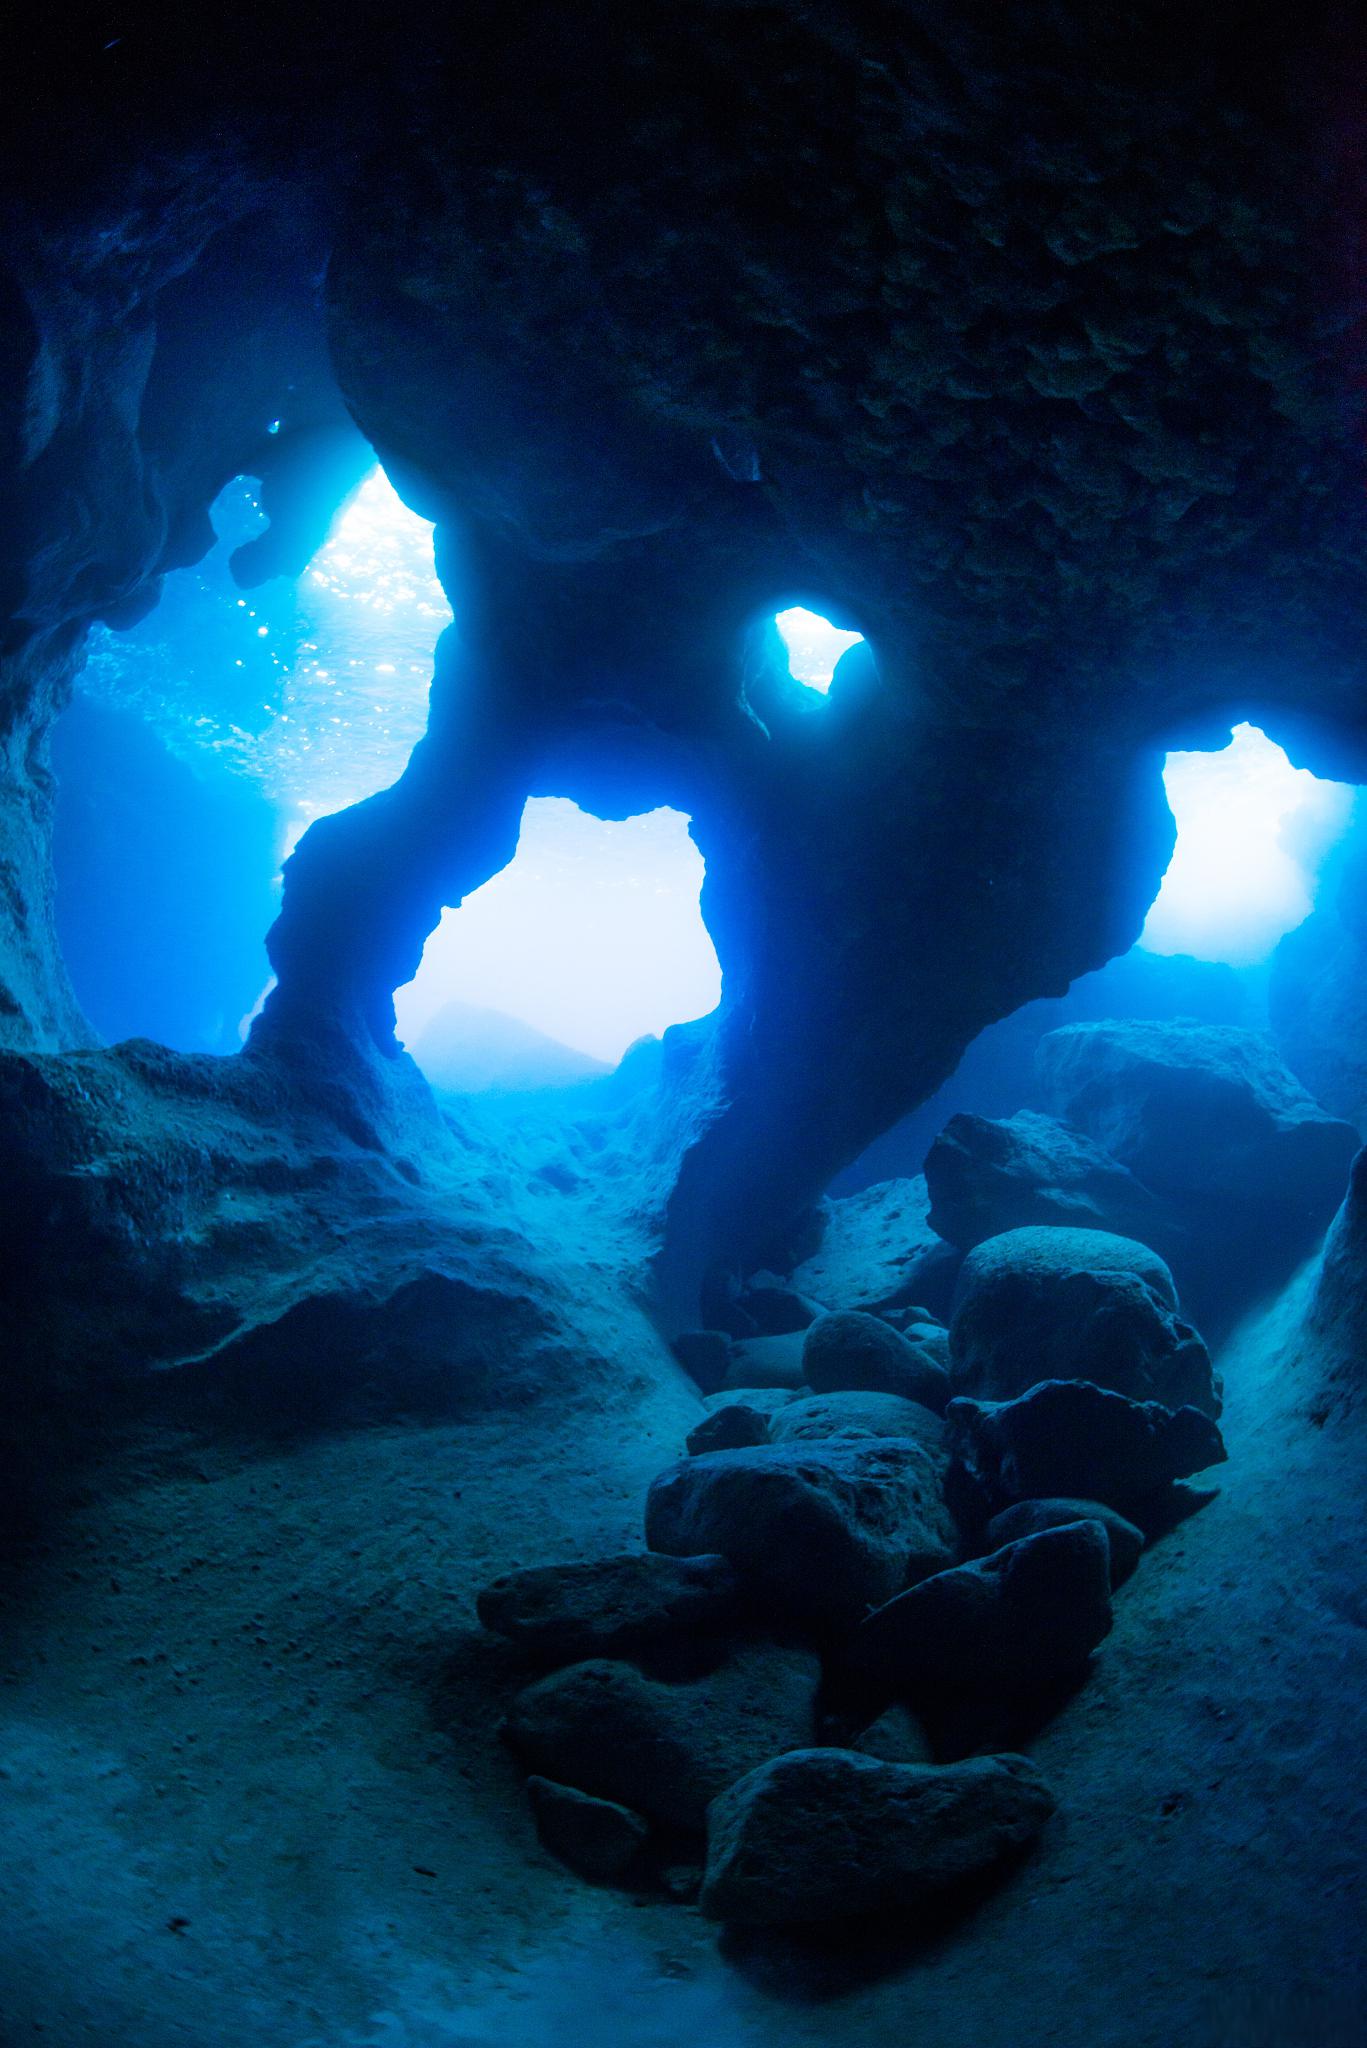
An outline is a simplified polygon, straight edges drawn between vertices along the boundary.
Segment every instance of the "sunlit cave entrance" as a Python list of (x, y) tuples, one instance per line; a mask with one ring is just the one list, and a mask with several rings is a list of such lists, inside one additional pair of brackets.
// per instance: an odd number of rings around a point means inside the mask
[(1315, 908), (1321, 869), (1352, 823), (1356, 791), (1347, 785), (1321, 779), (1291, 763), (1284, 750), (1252, 724), (1235, 725), (1228, 746), (1217, 752), (1174, 752), (1167, 757), (1164, 781), (1177, 826), (1176, 850), (1138, 942), (1147, 952), (1168, 957), (1183, 955), (1249, 969), (1265, 964), (1280, 939), (1301, 924)]
[(978, 1036), (947, 1083), (835, 1179), (831, 1191), (843, 1196), (894, 1176), (919, 1175), (927, 1150), (949, 1117), (963, 1113), (1001, 1120), (1037, 1104), (1037, 1052), (1045, 1035), (1066, 1025), (1121, 1020), (1230, 1027), (1253, 1033), (1289, 1061), (1294, 1081), (1367, 1132), (1367, 1065), (1341, 1044), (1359, 1031), (1350, 987), (1360, 964), (1345, 937), (1338, 906), (1364, 825), (1359, 790), (1294, 766), (1284, 749), (1258, 727), (1241, 720), (1223, 748), (1172, 751), (1165, 761), (1164, 784), (1177, 829), (1175, 850), (1137, 942), (1129, 951), (1074, 982), (1065, 996), (1035, 1000)]
[(427, 943), (418, 976), (395, 995), (399, 1034), (435, 1086), (459, 1093), (566, 1086), (611, 1071), (631, 1044), (714, 1010), (720, 995), (720, 968), (698, 908), (704, 866), (681, 813), (666, 808), (619, 822), (600, 821), (563, 797), (529, 800), (514, 861), (445, 917)]
[[(311, 822), (393, 783), (425, 726), (433, 646), (451, 614), (432, 564), (432, 527), (406, 507), (378, 466), (355, 489), (304, 574), (243, 592), (231, 576), (230, 557), (267, 527), (256, 484), (244, 477), (225, 487), (212, 510), (217, 544), (199, 566), (169, 575), (158, 607), (131, 631), (95, 630), (73, 704), (53, 733), (58, 796), (54, 850), (59, 932), (78, 999), (102, 1039), (146, 1036), (183, 1051), (237, 1051), (269, 980), (263, 939), (279, 908), (280, 867)], [(698, 908), (703, 866), (682, 814), (666, 809), (618, 822), (597, 820), (564, 797), (531, 800), (514, 862), (445, 918), (427, 943), (420, 973), (396, 998), (400, 1036), (439, 1087), (480, 1091), (561, 1086), (611, 1070), (634, 1041), (711, 1012), (720, 997), (720, 969)], [(800, 606), (776, 616), (794, 680), (820, 698), (858, 635)]]
[(198, 566), (169, 575), (158, 607), (130, 632), (96, 629), (72, 706), (55, 728), (52, 746), (58, 793), (54, 840), (59, 935), (78, 999), (102, 1039), (147, 1036), (185, 1051), (235, 1052), (269, 975), (263, 940), (278, 911), (280, 864), (309, 823), (393, 783), (425, 727), (433, 648), (451, 613), (432, 565), (432, 527), (406, 508), (378, 466), (361, 481), (303, 575), (243, 592), (230, 575), (229, 558), (267, 528), (255, 483), (243, 477), (224, 488), (212, 511), (218, 543)]

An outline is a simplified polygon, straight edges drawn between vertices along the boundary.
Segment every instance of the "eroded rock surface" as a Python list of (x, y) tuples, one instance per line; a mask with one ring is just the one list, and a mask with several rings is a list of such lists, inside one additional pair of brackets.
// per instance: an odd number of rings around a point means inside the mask
[(897, 1692), (915, 1698), (927, 1691), (1046, 1687), (1080, 1669), (1112, 1627), (1109, 1544), (1104, 1527), (1093, 1519), (1042, 1529), (981, 1558), (929, 1578), (866, 1618), (853, 1641), (852, 1655), (859, 1668)]
[(1068, 1026), (1043, 1038), (1037, 1054), (1038, 1082), (1050, 1110), (1086, 1132), (1149, 1187), (1184, 1205), (1219, 1205), (1237, 1216), (1273, 1213), (1299, 1220), (1303, 1228), (1324, 1227), (1343, 1195), (1349, 1165), (1359, 1143), (1354, 1127), (1322, 1110), (1285, 1066), (1268, 1038), (1234, 1026), (1129, 1021)]
[(1159, 1247), (1175, 1230), (1160, 1201), (1130, 1171), (1089, 1138), (1051, 1117), (1023, 1110), (1002, 1121), (965, 1113), (951, 1117), (926, 1156), (925, 1177), (930, 1197), (929, 1222), (940, 1235), (966, 1253), (988, 1238), (1031, 1225), (1053, 1225), (1111, 1232)]
[(701, 1897), (702, 1911), (715, 1918), (750, 1927), (835, 1919), (916, 1906), (983, 1872), (1032, 1841), (1055, 1809), (1054, 1795), (1035, 1766), (1020, 1756), (981, 1757), (947, 1766), (895, 1764), (852, 1751), (807, 1749), (766, 1762), (716, 1801), (708, 1815), (708, 1855)]
[(564, 1660), (613, 1655), (694, 1631), (715, 1631), (733, 1625), (744, 1611), (744, 1596), (733, 1568), (719, 1554), (674, 1558), (647, 1552), (619, 1554), (589, 1561), (531, 1566), (496, 1580), (478, 1594), (477, 1610), (483, 1626), (540, 1655)]
[(956, 1393), (1007, 1401), (1043, 1380), (1084, 1379), (1142, 1401), (1156, 1399), (1173, 1408), (1193, 1404), (1212, 1416), (1220, 1414), (1220, 1391), (1206, 1345), (1178, 1312), (1171, 1274), (1158, 1256), (1131, 1240), (1098, 1232), (1034, 1227), (990, 1239), (970, 1253), (961, 1272), (950, 1333), (951, 1377)]
[(930, 1196), (923, 1176), (877, 1184), (862, 1193), (828, 1203), (824, 1230), (819, 1248), (793, 1273), (793, 1286), (834, 1310), (879, 1311), (918, 1302), (946, 1311), (959, 1258), (929, 1225)]
[(666, 1683), (646, 1677), (631, 1663), (591, 1660), (555, 1673), (521, 1692), (510, 1709), (505, 1733), (517, 1753), (533, 1771), (671, 1826), (700, 1831), (711, 1799), (764, 1759), (813, 1740), (820, 1664), (810, 1652), (765, 1643), (741, 1647), (712, 1673), (688, 1683)]
[(796, 1399), (774, 1414), (769, 1429), (770, 1440), (779, 1443), (847, 1437), (892, 1437), (915, 1440), (937, 1455), (946, 1449), (948, 1434), (943, 1418), (933, 1410), (895, 1394), (866, 1391), (847, 1391)]
[(651, 1547), (676, 1557), (717, 1550), (730, 1559), (746, 1585), (776, 1602), (783, 1611), (821, 1626), (853, 1620), (915, 1579), (941, 1568), (956, 1556), (958, 1538), (941, 1490), (941, 1460), (919, 1442), (885, 1437), (788, 1443), (695, 1457), (666, 1470), (650, 1488), (646, 1510), (646, 1538)]
[(956, 1398), (946, 1411), (956, 1455), (987, 1501), (999, 1507), (1018, 1500), (1057, 1495), (1092, 1497), (1121, 1511), (1155, 1489), (1223, 1462), (1226, 1454), (1217, 1424), (1193, 1406), (1174, 1411), (1156, 1403), (1140, 1403), (1083, 1381), (1046, 1381), (1010, 1402), (995, 1403)]

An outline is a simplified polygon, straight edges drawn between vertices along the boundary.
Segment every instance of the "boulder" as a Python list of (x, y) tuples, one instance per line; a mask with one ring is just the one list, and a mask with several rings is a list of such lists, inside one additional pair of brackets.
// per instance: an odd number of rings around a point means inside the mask
[(758, 1335), (776, 1336), (803, 1332), (822, 1312), (822, 1307), (791, 1288), (784, 1286), (771, 1276), (767, 1276), (765, 1285), (753, 1280), (739, 1297), (738, 1305), (754, 1324)]
[(1037, 1051), (1037, 1077), (1047, 1109), (1087, 1134), (1154, 1191), (1209, 1217), (1213, 1204), (1231, 1212), (1271, 1212), (1322, 1229), (1342, 1198), (1358, 1137), (1351, 1125), (1325, 1112), (1296, 1080), (1264, 1035), (1229, 1025), (1202, 1025), (1128, 1020), (1067, 1026), (1044, 1036)]
[(948, 1327), (937, 1320), (928, 1319), (924, 1311), (917, 1308), (904, 1320), (892, 1324), (920, 1351), (947, 1374), (950, 1366), (950, 1352)]
[(526, 1688), (514, 1701), (504, 1730), (512, 1747), (531, 1770), (598, 1798), (620, 1804), (666, 1826), (700, 1832), (710, 1800), (769, 1756), (813, 1741), (820, 1668), (817, 1658), (804, 1650), (756, 1642), (743, 1647), (711, 1673), (686, 1683), (658, 1682), (624, 1661), (594, 1660), (573, 1665)]
[(1109, 1543), (1103, 1526), (1097, 1521), (1076, 1521), (1022, 1538), (989, 1555), (931, 1577), (867, 1617), (856, 1633), (850, 1653), (857, 1668), (876, 1682), (913, 1699), (940, 1692), (1031, 1691), (1047, 1688), (1081, 1669), (1112, 1626)]
[(713, 1453), (677, 1463), (653, 1482), (646, 1505), (646, 1536), (651, 1549), (677, 1556), (719, 1551), (730, 1559), (745, 1584), (791, 1616), (823, 1626), (850, 1622), (913, 1582), (955, 1561), (958, 1538), (941, 1490), (941, 1460), (918, 1441), (871, 1437), (772, 1444), (755, 1449)]
[(719, 1408), (738, 1404), (746, 1406), (768, 1417), (772, 1417), (798, 1397), (794, 1389), (783, 1387), (739, 1387), (720, 1389), (704, 1397), (702, 1405), (709, 1414)]
[(803, 1373), (804, 1332), (740, 1339), (733, 1342), (723, 1384), (725, 1390), (757, 1388), (799, 1390), (804, 1386)]
[(917, 1716), (903, 1702), (895, 1702), (858, 1734), (850, 1746), (860, 1753), (891, 1763), (924, 1764), (934, 1762), (934, 1752), (929, 1735)]
[(967, 1253), (986, 1239), (1029, 1225), (1056, 1225), (1114, 1232), (1152, 1243), (1172, 1239), (1173, 1226), (1158, 1198), (1121, 1164), (1088, 1137), (1047, 1116), (1025, 1110), (1004, 1121), (964, 1113), (953, 1117), (934, 1141), (925, 1159), (925, 1175), (930, 1197), (929, 1222), (940, 1235)]
[(704, 1417), (686, 1436), (686, 1449), (691, 1456), (711, 1451), (750, 1447), (769, 1442), (770, 1422), (768, 1413), (743, 1401), (728, 1401), (718, 1406)]
[(1176, 1310), (1172, 1277), (1158, 1256), (1134, 1241), (1103, 1233), (1036, 1226), (989, 1239), (965, 1258), (949, 1335), (954, 1393), (1006, 1401), (1045, 1379), (1083, 1379), (1139, 1400), (1156, 1399), (1173, 1408), (1193, 1404), (1214, 1417), (1221, 1409), (1219, 1388), (1206, 1345)]
[(940, 1358), (940, 1332), (933, 1339), (934, 1349), (920, 1345), (873, 1314), (843, 1310), (821, 1316), (806, 1332), (802, 1355), (803, 1374), (808, 1385), (817, 1393), (860, 1391), (892, 1394), (941, 1411), (949, 1393), (948, 1377)]
[(1146, 1542), (1145, 1534), (1125, 1517), (1103, 1503), (1076, 1498), (1054, 1498), (1023, 1500), (997, 1514), (988, 1524), (984, 1535), (990, 1551), (1042, 1531), (1086, 1520), (1098, 1521), (1106, 1532), (1109, 1546), (1111, 1586), (1113, 1590), (1127, 1580), (1137, 1567)]
[(560, 1659), (619, 1653), (698, 1631), (722, 1630), (735, 1624), (746, 1605), (735, 1569), (720, 1555), (663, 1556), (653, 1550), (642, 1553), (622, 1553), (598, 1559), (527, 1567), (502, 1576), (477, 1595), (477, 1611), (484, 1626), (538, 1655)]
[(1037, 1225), (1008, 1232), (975, 1248), (963, 1261), (956, 1287), (950, 1329), (967, 1299), (1004, 1269), (1047, 1283), (1062, 1272), (1128, 1273), (1143, 1279), (1171, 1309), (1179, 1306), (1175, 1281), (1164, 1259), (1143, 1242), (1108, 1232)]
[(1227, 1454), (1217, 1424), (1195, 1407), (1172, 1410), (1157, 1403), (1139, 1403), (1084, 1381), (1046, 1381), (1007, 1403), (954, 1399), (947, 1411), (954, 1454), (980, 1499), (994, 1509), (1024, 1499), (1079, 1495), (1122, 1510), (1158, 1488), (1224, 1461)]
[(638, 1860), (649, 1836), (649, 1824), (638, 1814), (613, 1801), (599, 1799), (573, 1788), (533, 1774), (526, 1787), (540, 1838), (547, 1849), (580, 1876), (597, 1881), (612, 1881), (626, 1876)]
[(924, 1177), (919, 1176), (884, 1182), (828, 1204), (826, 1227), (819, 1249), (792, 1273), (789, 1285), (805, 1296), (835, 1309), (855, 1309), (873, 1312), (924, 1302), (937, 1312), (947, 1308), (959, 1255), (936, 1235), (928, 1221), (929, 1197)]
[(763, 1926), (824, 1921), (916, 1907), (982, 1873), (1032, 1841), (1052, 1813), (1057, 1801), (1032, 1762), (1020, 1756), (977, 1757), (947, 1766), (890, 1763), (849, 1749), (805, 1749), (764, 1762), (717, 1799), (708, 1815), (708, 1854), (700, 1902), (704, 1914), (738, 1925)]
[(915, 1440), (938, 1456), (947, 1454), (948, 1432), (942, 1416), (922, 1405), (893, 1394), (857, 1390), (795, 1399), (774, 1416), (769, 1426), (769, 1439), (777, 1444), (840, 1437), (894, 1437)]

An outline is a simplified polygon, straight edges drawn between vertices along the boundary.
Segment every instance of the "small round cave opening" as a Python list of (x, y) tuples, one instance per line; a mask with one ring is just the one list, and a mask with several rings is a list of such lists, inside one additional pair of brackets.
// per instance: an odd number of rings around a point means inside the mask
[(839, 628), (821, 614), (802, 606), (792, 606), (777, 612), (774, 621), (788, 653), (790, 674), (794, 680), (823, 695), (830, 690), (836, 668), (843, 655), (864, 640), (861, 634)]
[(610, 1071), (633, 1042), (713, 1011), (721, 994), (721, 968), (698, 909), (704, 864), (682, 813), (667, 807), (619, 821), (602, 821), (562, 796), (528, 800), (514, 860), (457, 908), (448, 910), (427, 943), (418, 975), (395, 996), (398, 1034), (435, 1086), (463, 1093), (566, 1085)]

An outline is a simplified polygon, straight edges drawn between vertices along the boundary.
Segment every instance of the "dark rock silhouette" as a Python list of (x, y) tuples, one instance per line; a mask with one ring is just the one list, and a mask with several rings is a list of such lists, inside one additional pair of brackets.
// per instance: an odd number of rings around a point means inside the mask
[(1023, 1499), (1066, 1494), (1090, 1497), (1120, 1509), (1163, 1486), (1224, 1461), (1226, 1454), (1218, 1426), (1192, 1406), (1174, 1411), (1155, 1402), (1141, 1403), (1080, 1380), (1054, 1380), (1034, 1386), (1014, 1400), (998, 1403), (955, 1399), (946, 1411), (957, 1455), (986, 1500), (998, 1506)]
[(702, 1911), (716, 1918), (755, 1927), (827, 1919), (915, 1906), (989, 1868), (1033, 1839), (1055, 1808), (1054, 1796), (1035, 1766), (1020, 1756), (983, 1757), (948, 1766), (898, 1765), (852, 1751), (807, 1749), (760, 1766), (719, 1798), (709, 1815), (708, 1858), (701, 1897)]
[(651, 1485), (646, 1512), (646, 1537), (651, 1547), (679, 1557), (711, 1549), (729, 1558), (746, 1584), (767, 1597), (783, 1612), (821, 1627), (855, 1618), (866, 1606), (880, 1603), (913, 1579), (953, 1561), (957, 1538), (941, 1492), (940, 1459), (917, 1441), (882, 1437), (782, 1443), (697, 1457), (670, 1468)]
[(819, 1663), (806, 1651), (756, 1644), (740, 1648), (711, 1674), (687, 1683), (665, 1683), (646, 1677), (632, 1665), (603, 1660), (575, 1664), (525, 1689), (512, 1704), (507, 1724), (507, 1739), (534, 1771), (684, 1830), (701, 1831), (709, 1801), (748, 1770), (773, 1753), (805, 1744), (814, 1735)]
[(1220, 1392), (1207, 1349), (1197, 1333), (1178, 1314), (1171, 1275), (1161, 1260), (1133, 1241), (1099, 1232), (1033, 1227), (987, 1240), (970, 1254), (961, 1272), (950, 1333), (951, 1377), (955, 1392), (1004, 1402), (1045, 1380), (1086, 1380), (1141, 1401), (1158, 1400), (1171, 1407), (1195, 1406), (1214, 1417), (1220, 1413)]
[(1004, 1688), (1045, 1687), (1082, 1668), (1112, 1627), (1110, 1550), (1105, 1528), (1097, 1521), (1081, 1520), (1036, 1530), (979, 1559), (928, 1578), (868, 1616), (854, 1635), (851, 1656), (859, 1669), (897, 1694), (913, 1699), (945, 1690), (996, 1693)]
[(938, 1233), (965, 1253), (988, 1238), (1031, 1224), (1103, 1230), (1138, 1239), (1161, 1250), (1175, 1230), (1158, 1199), (1100, 1146), (1054, 1119), (1025, 1110), (1003, 1121), (961, 1114), (951, 1118), (926, 1155), (925, 1176), (931, 1203), (928, 1220)]

